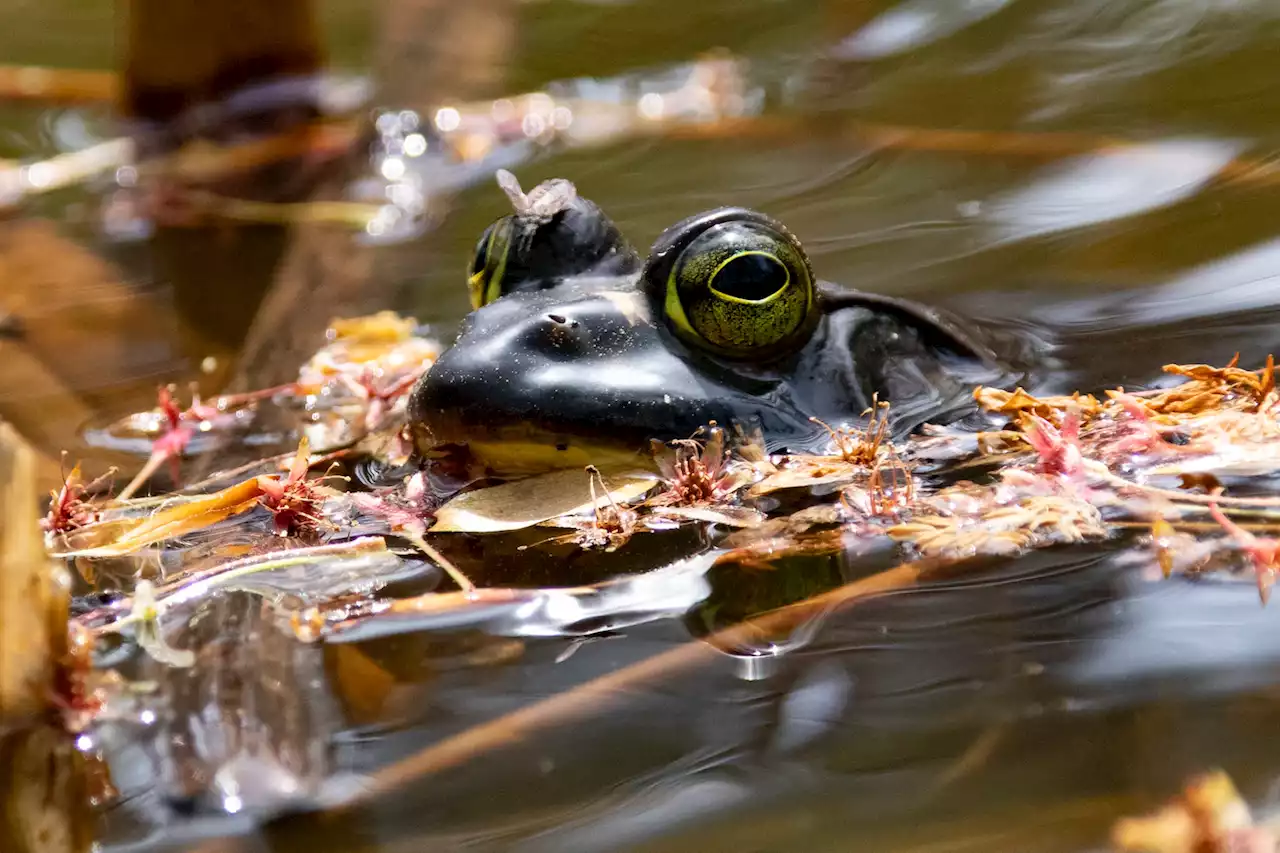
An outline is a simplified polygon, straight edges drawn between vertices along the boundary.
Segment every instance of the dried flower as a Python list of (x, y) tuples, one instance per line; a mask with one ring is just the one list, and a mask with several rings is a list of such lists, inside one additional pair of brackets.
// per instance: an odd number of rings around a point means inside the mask
[(391, 487), (372, 493), (358, 493), (352, 496), (356, 506), (386, 521), (391, 528), (410, 531), (421, 537), (426, 531), (426, 519), (431, 516), (432, 506), (429, 500), (424, 471), (418, 471), (405, 479), (403, 488)]
[(916, 516), (911, 521), (888, 528), (889, 535), (910, 542), (925, 555), (938, 555), (958, 558), (982, 554), (1008, 554), (1028, 549), (1105, 537), (1107, 532), (1097, 508), (1078, 498), (1060, 495), (1029, 495), (1012, 504), (1005, 505), (989, 502), (974, 513), (972, 502), (968, 502), (968, 512), (954, 513), (950, 511), (947, 489), (930, 499), (930, 504), (943, 510), (933, 514)]
[[(611, 552), (627, 543), (639, 528), (639, 514), (634, 510), (622, 506), (616, 502), (601, 473), (594, 465), (587, 465), (586, 469), (593, 511), (590, 519), (573, 516), (560, 517), (557, 521), (558, 526), (575, 527), (575, 533), (554, 537), (546, 541), (561, 543), (566, 542), (576, 544), (584, 549), (600, 549)], [(601, 503), (596, 485), (606, 498), (606, 503)], [(521, 551), (531, 546), (520, 546)]]
[[(625, 508), (616, 503), (605, 484), (599, 470), (593, 464), (586, 467), (589, 477), (589, 485), (592, 499), (595, 509), (590, 527), (580, 529), (575, 540), (583, 549), (602, 548), (607, 551), (613, 551), (627, 542), (636, 530), (638, 515), (634, 510)], [(607, 504), (600, 504), (597, 495), (597, 483), (607, 499)]]
[(841, 459), (849, 463), (869, 467), (873, 466), (879, 457), (889, 431), (888, 412), (890, 404), (873, 397), (873, 404), (861, 414), (870, 418), (867, 427), (842, 427), (835, 429), (816, 417), (809, 420), (823, 427), (829, 434), (832, 442)]
[(1057, 428), (1036, 414), (1027, 414), (1028, 425), (1024, 431), (1026, 439), (1039, 456), (1037, 467), (1039, 473), (1074, 480), (1082, 479), (1084, 475), (1084, 462), (1079, 443), (1080, 415), (1077, 409), (1070, 407), (1063, 416), (1061, 428)]
[(1272, 538), (1261, 538), (1240, 527), (1222, 512), (1216, 501), (1210, 501), (1209, 506), (1210, 514), (1236, 542), (1240, 549), (1247, 554), (1254, 566), (1260, 598), (1265, 605), (1269, 599), (1271, 589), (1274, 584), (1278, 562), (1280, 558), (1280, 540)]
[(261, 493), (258, 502), (273, 515), (276, 528), (281, 535), (295, 535), (314, 532), (323, 522), (319, 507), (329, 492), (316, 482), (305, 478), (310, 465), (309, 443), (305, 436), (300, 441), (296, 455), (287, 476), (259, 476), (256, 480)]
[(96, 490), (113, 477), (115, 469), (111, 469), (105, 474), (86, 484), (82, 480), (80, 467), (78, 463), (65, 478), (63, 486), (58, 490), (51, 493), (51, 504), (48, 512), (41, 522), (41, 527), (45, 532), (55, 534), (67, 533), (98, 521), (101, 514), (93, 502), (85, 500), (85, 495)]
[(714, 504), (725, 500), (745, 482), (745, 477), (740, 476), (732, 467), (733, 452), (726, 449), (724, 431), (712, 423), (710, 427), (708, 439), (703, 444), (695, 438), (676, 440), (667, 445), (651, 440), (651, 449), (667, 488), (648, 502), (654, 506), (670, 505), (685, 506)]
[(1208, 365), (1167, 365), (1163, 368), (1166, 372), (1187, 377), (1191, 381), (1146, 398), (1145, 402), (1153, 411), (1165, 414), (1194, 414), (1227, 408), (1241, 409), (1254, 412), (1271, 411), (1276, 407), (1275, 371), (1274, 358), (1270, 354), (1263, 369), (1252, 371), (1239, 368), (1238, 352), (1227, 366), (1219, 368)]
[(911, 469), (901, 459), (894, 449), (890, 446), (888, 459), (876, 459), (873, 464), (867, 487), (870, 513), (875, 516), (887, 516), (896, 515), (909, 509), (915, 500), (915, 484)]

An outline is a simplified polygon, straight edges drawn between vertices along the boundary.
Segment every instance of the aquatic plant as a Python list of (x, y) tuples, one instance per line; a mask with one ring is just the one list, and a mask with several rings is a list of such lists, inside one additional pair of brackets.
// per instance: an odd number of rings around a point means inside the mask
[[(633, 565), (563, 590), (502, 585), (463, 572), (449, 557), (461, 542), (524, 536), (506, 546), (523, 555), (592, 552), (594, 560), (630, 553), (678, 529), (695, 532), (701, 560), (681, 567), (676, 577), (699, 578), (713, 567), (748, 584), (788, 560), (890, 553), (899, 564), (828, 590), (826, 581), (772, 604), (770, 595), (745, 595), (729, 626), (710, 621), (704, 647), (730, 648), (754, 636), (789, 632), (834, 606), (964, 572), (1035, 549), (1129, 536), (1141, 545), (1128, 558), (1156, 578), (1250, 567), (1264, 603), (1276, 577), (1280, 547), (1269, 535), (1280, 497), (1225, 493), (1220, 478), (1280, 473), (1280, 427), (1272, 361), (1258, 370), (1170, 365), (1183, 384), (1156, 392), (1113, 389), (1104, 394), (1037, 398), (1026, 391), (974, 390), (996, 429), (978, 434), (937, 428), (898, 442), (890, 439), (888, 402), (875, 401), (860, 424), (830, 427), (827, 453), (769, 455), (759, 439), (712, 424), (688, 439), (652, 444), (653, 466), (589, 466), (494, 484), (411, 464), (403, 426), (407, 391), (439, 352), (409, 320), (385, 314), (334, 324), (327, 341), (290, 386), (180, 408), (170, 389), (161, 393), (159, 409), (127, 421), (153, 437), (145, 471), (190, 454), (195, 435), (218, 434), (226, 442), (267, 408), (293, 420), (296, 449), (211, 475), (179, 491), (151, 498), (94, 496), (104, 482), (84, 483), (74, 468), (54, 497), (43, 523), (48, 549), (114, 595), (70, 620), (71, 646), (56, 687), (56, 704), (67, 729), (85, 731), (135, 686), (92, 665), (94, 648), (111, 634), (129, 637), (159, 668), (201, 668), (201, 649), (183, 629), (208, 602), (231, 591), (251, 593), (300, 642), (418, 630), (425, 620), (556, 602), (570, 614), (586, 600), (606, 602), (579, 621), (585, 637), (637, 611), (635, 599), (609, 597)], [(386, 583), (413, 566), (435, 567), (431, 584), (405, 592)], [(347, 478), (363, 460), (372, 460), (383, 479)], [(430, 749), (409, 768), (388, 773), (429, 772)], [(675, 667), (697, 657), (683, 648), (670, 657)], [(349, 466), (341, 476), (310, 473), (337, 464)], [(625, 669), (613, 677), (620, 684), (642, 676)]]

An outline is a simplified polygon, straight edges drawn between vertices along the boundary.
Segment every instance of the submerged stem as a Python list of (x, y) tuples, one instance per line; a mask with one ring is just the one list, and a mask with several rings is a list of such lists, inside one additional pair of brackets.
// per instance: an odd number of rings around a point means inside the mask
[(469, 594), (476, 592), (476, 586), (468, 577), (441, 553), (432, 546), (428, 544), (422, 536), (413, 531), (406, 529), (401, 529), (399, 533), (412, 544), (440, 566), (464, 592)]
[(116, 497), (116, 501), (126, 501), (144, 484), (145, 484), (156, 471), (171, 456), (166, 453), (152, 453), (144, 465), (130, 482), (122, 490)]

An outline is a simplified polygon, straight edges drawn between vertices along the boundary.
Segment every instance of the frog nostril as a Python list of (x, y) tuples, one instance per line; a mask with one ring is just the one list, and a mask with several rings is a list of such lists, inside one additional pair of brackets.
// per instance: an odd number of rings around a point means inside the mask
[(579, 321), (557, 313), (544, 314), (543, 320), (530, 330), (532, 334), (528, 345), (530, 349), (558, 359), (576, 357), (584, 352), (590, 337)]

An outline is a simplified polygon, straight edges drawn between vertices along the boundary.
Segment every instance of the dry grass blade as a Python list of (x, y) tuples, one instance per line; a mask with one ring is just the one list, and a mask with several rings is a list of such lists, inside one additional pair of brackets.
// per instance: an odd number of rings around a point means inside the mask
[(250, 510), (258, 505), (262, 492), (256, 478), (247, 480), (216, 493), (162, 508), (149, 515), (139, 518), (113, 519), (82, 528), (65, 539), (68, 549), (57, 554), (64, 557), (95, 557), (122, 556), (167, 539), (202, 529), (230, 517)]

